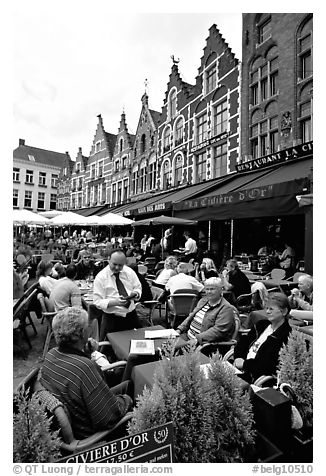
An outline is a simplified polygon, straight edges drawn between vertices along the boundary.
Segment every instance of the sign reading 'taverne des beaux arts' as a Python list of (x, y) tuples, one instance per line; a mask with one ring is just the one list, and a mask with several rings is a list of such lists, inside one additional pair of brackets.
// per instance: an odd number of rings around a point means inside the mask
[(103, 444), (97, 447), (62, 458), (57, 462), (74, 463), (110, 463), (121, 464), (129, 462), (140, 463), (173, 463), (173, 424), (170, 422), (154, 428), (116, 440)]

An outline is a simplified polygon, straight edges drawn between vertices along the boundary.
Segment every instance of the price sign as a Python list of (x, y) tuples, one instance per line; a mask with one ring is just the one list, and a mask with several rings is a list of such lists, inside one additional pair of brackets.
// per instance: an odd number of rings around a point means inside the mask
[(161, 463), (169, 463), (173, 462), (173, 424), (170, 422), (140, 433), (129, 435), (123, 438), (109, 442), (85, 451), (77, 453), (61, 459), (57, 462), (74, 463), (110, 463), (121, 464), (126, 462)]

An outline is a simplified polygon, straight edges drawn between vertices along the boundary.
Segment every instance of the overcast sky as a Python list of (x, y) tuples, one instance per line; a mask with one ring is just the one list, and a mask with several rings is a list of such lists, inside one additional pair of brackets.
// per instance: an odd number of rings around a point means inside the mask
[(125, 109), (129, 131), (135, 134), (141, 107), (141, 97), (145, 89), (144, 80), (148, 79), (149, 108), (161, 111), (172, 62), (170, 55), (180, 58), (179, 69), (185, 82), (194, 83), (210, 26), (215, 23), (237, 58), (241, 59), (241, 36), (242, 20), (241, 13), (185, 13), (146, 13), (134, 12), (127, 8), (112, 8), (112, 2), (99, 0), (80, 2), (69, 1), (52, 3), (53, 8), (49, 8), (49, 2), (33, 1), (26, 2), (16, 1), (14, 15), (14, 53), (13, 57), (14, 81), (14, 114), (13, 147), (18, 146), (18, 138), (24, 138), (27, 144), (60, 152), (68, 151), (74, 161), (79, 147), (82, 147), (84, 155), (89, 155), (98, 119), (97, 115), (101, 113), (106, 131), (117, 134), (122, 109)]

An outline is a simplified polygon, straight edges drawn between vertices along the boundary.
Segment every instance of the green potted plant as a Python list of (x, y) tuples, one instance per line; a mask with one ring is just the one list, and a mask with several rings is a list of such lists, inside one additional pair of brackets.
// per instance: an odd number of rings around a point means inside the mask
[(301, 416), (303, 425), (301, 430), (293, 430), (294, 450), (302, 460), (305, 452), (308, 459), (310, 459), (310, 452), (312, 456), (312, 438), (313, 416), (313, 354), (312, 343), (307, 344), (304, 334), (294, 329), (290, 335), (287, 344), (280, 350), (279, 369), (277, 373), (278, 385), (286, 384), (292, 389), (291, 393), (294, 397), (292, 402), (299, 412)]
[(21, 390), (15, 397), (15, 413), (13, 419), (13, 461), (16, 463), (46, 463), (56, 461), (60, 456), (60, 440), (58, 436), (59, 430), (55, 431), (51, 431), (51, 425), (52, 417), (48, 418), (44, 405), (41, 404), (34, 394), (30, 399), (27, 391)]
[(179, 358), (169, 358), (169, 350), (162, 351), (163, 359), (159, 364), (154, 379), (154, 384), (151, 390), (146, 388), (139, 398), (133, 417), (129, 426), (129, 433), (133, 434), (170, 421), (174, 422), (175, 434), (174, 448), (175, 452), (175, 462), (244, 462), (249, 454), (252, 454), (255, 440), (255, 432), (253, 428), (253, 416), (249, 396), (242, 393), (238, 378), (232, 371), (226, 368), (217, 355), (212, 358), (207, 378), (200, 367), (200, 355), (192, 350)]

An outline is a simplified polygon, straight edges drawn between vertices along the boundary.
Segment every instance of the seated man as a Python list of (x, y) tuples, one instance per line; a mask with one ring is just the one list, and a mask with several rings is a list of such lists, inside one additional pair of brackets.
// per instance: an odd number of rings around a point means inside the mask
[(309, 274), (305, 274), (298, 277), (298, 288), (291, 289), (291, 295), (289, 296), (289, 300), (291, 308), (300, 310), (311, 311), (313, 310), (313, 279)]
[(203, 291), (204, 285), (198, 281), (195, 277), (189, 275), (189, 267), (188, 263), (179, 263), (176, 270), (178, 274), (174, 276), (170, 277), (164, 288), (172, 294), (176, 292), (177, 290), (182, 289), (188, 289), (193, 290), (199, 292)]
[(50, 297), (54, 305), (56, 311), (64, 309), (68, 307), (75, 306), (82, 307), (81, 294), (80, 290), (74, 280), (76, 276), (76, 265), (71, 264), (67, 266), (66, 272), (66, 276), (58, 280), (53, 288), (51, 292)]
[(238, 267), (237, 261), (233, 259), (229, 259), (226, 264), (226, 269), (224, 269), (222, 273), (223, 279), (223, 286), (226, 291), (230, 291), (234, 294), (235, 298), (243, 294), (247, 294), (251, 293), (251, 288), (250, 283), (248, 278)]
[(83, 280), (87, 279), (89, 277), (94, 274), (94, 261), (92, 258), (90, 253), (89, 252), (82, 255), (81, 258), (76, 265), (77, 274), (76, 279)]
[[(71, 307), (59, 312), (54, 318), (52, 325), (57, 346), (49, 351), (46, 356), (41, 371), (40, 383), (66, 406), (71, 416), (71, 423), (74, 435), (78, 439), (86, 438), (98, 431), (108, 429), (116, 424), (128, 411), (132, 406), (132, 399), (125, 393), (129, 384), (128, 381), (111, 388), (106, 384), (96, 363), (92, 361), (84, 350), (87, 338), (88, 315), (82, 308)], [(90, 352), (94, 350), (94, 341), (90, 341)]]
[(238, 311), (227, 301), (222, 297), (223, 285), (221, 278), (212, 277), (205, 280), (205, 296), (200, 300), (195, 308), (183, 322), (178, 326), (176, 330), (183, 340), (188, 342), (195, 342), (199, 344), (229, 340), (233, 334), (235, 326), (234, 313)]

